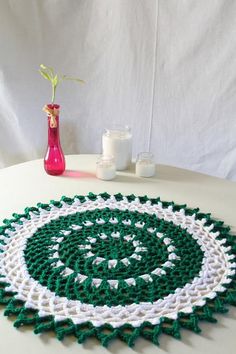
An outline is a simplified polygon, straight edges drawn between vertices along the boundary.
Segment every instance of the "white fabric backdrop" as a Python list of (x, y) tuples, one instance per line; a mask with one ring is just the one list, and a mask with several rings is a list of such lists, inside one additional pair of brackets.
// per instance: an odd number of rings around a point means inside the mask
[(157, 162), (178, 166), (230, 179), (236, 179), (236, 0), (230, 0), (34, 0), (0, 0), (0, 167), (44, 156), (47, 130), (45, 115), (42, 111), (43, 104), (50, 102), (50, 88), (48, 83), (41, 78), (37, 70), (40, 63), (53, 66), (61, 73), (82, 77), (86, 82), (85, 86), (66, 81), (58, 90), (57, 102), (61, 104), (61, 137), (65, 153), (101, 153), (101, 134), (103, 129), (113, 123), (129, 124), (132, 128), (134, 138), (133, 155), (150, 149), (155, 155)]

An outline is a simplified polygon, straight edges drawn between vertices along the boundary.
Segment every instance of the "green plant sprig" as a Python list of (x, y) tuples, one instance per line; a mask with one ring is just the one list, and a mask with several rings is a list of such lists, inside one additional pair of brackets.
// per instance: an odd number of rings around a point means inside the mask
[(52, 101), (51, 99), (52, 104), (54, 104), (56, 91), (57, 88), (60, 83), (66, 80), (75, 81), (81, 83), (85, 83), (84, 81), (78, 78), (68, 77), (70, 76), (65, 75), (55, 74), (54, 70), (52, 67), (48, 67), (41, 63), (39, 71), (43, 78), (51, 82), (52, 92)]

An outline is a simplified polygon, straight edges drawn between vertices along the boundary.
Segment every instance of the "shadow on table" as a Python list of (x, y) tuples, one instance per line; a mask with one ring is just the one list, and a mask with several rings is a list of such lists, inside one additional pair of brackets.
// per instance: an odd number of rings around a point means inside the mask
[(117, 173), (117, 174), (114, 180), (111, 181), (114, 183), (118, 182), (125, 183), (150, 183), (156, 183), (156, 180), (155, 180), (151, 178), (141, 178), (137, 177), (134, 175), (121, 175)]
[[(155, 178), (159, 180), (167, 181), (184, 182), (191, 182), (198, 181), (196, 182), (204, 181), (208, 178), (214, 177), (200, 172), (198, 172), (178, 167), (161, 164), (157, 164), (156, 167), (156, 171)], [(129, 168), (128, 170), (124, 171), (126, 174), (130, 175), (134, 175), (135, 173), (135, 163), (132, 163)], [(220, 181), (222, 178), (218, 178)], [(217, 178), (215, 175), (214, 178)], [(150, 180), (150, 178), (147, 179)]]
[(92, 178), (96, 177), (95, 174), (83, 171), (75, 170), (66, 170), (62, 175), (62, 177), (79, 179), (84, 178)]
[[(135, 183), (156, 182), (150, 178), (147, 179), (143, 178), (137, 178), (133, 172), (134, 171), (129, 170), (125, 175), (122, 175), (122, 173), (118, 172), (114, 180), (110, 181), (103, 181), (106, 182), (111, 182), (115, 183), (117, 182), (126, 183), (130, 182)], [(85, 172), (87, 171), (71, 170), (66, 170), (60, 177), (77, 179), (88, 178), (96, 178), (96, 177), (95, 173)]]
[(204, 181), (208, 178), (212, 177), (210, 176), (202, 173), (189, 170), (172, 166), (164, 165), (157, 165), (157, 175), (158, 179), (166, 181), (185, 182), (193, 182), (195, 181), (199, 182)]

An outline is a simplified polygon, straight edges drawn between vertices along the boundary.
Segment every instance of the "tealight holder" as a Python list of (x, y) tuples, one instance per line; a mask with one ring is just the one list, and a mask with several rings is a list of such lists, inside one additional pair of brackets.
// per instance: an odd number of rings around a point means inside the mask
[(97, 162), (96, 165), (96, 176), (98, 179), (105, 180), (111, 180), (115, 178), (116, 174), (116, 170), (115, 161), (113, 156), (109, 156), (103, 155), (99, 157)]
[(142, 152), (138, 154), (136, 162), (136, 175), (140, 177), (151, 177), (155, 175), (156, 167), (154, 160), (154, 156), (152, 153), (148, 152)]

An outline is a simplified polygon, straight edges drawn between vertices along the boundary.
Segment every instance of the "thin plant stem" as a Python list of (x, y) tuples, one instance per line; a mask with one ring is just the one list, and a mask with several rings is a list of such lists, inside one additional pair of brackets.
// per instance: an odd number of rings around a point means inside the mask
[(53, 105), (55, 100), (56, 86), (52, 85), (52, 103)]
[(75, 78), (69, 77), (65, 75), (62, 76), (57, 74), (55, 76), (54, 73), (54, 69), (50, 67), (48, 67), (41, 63), (39, 71), (43, 78), (51, 82), (52, 88), (52, 97), (51, 101), (53, 105), (55, 100), (56, 89), (59, 83), (60, 83), (64, 80), (69, 80), (76, 81), (82, 83), (84, 83), (84, 81), (78, 78)]

